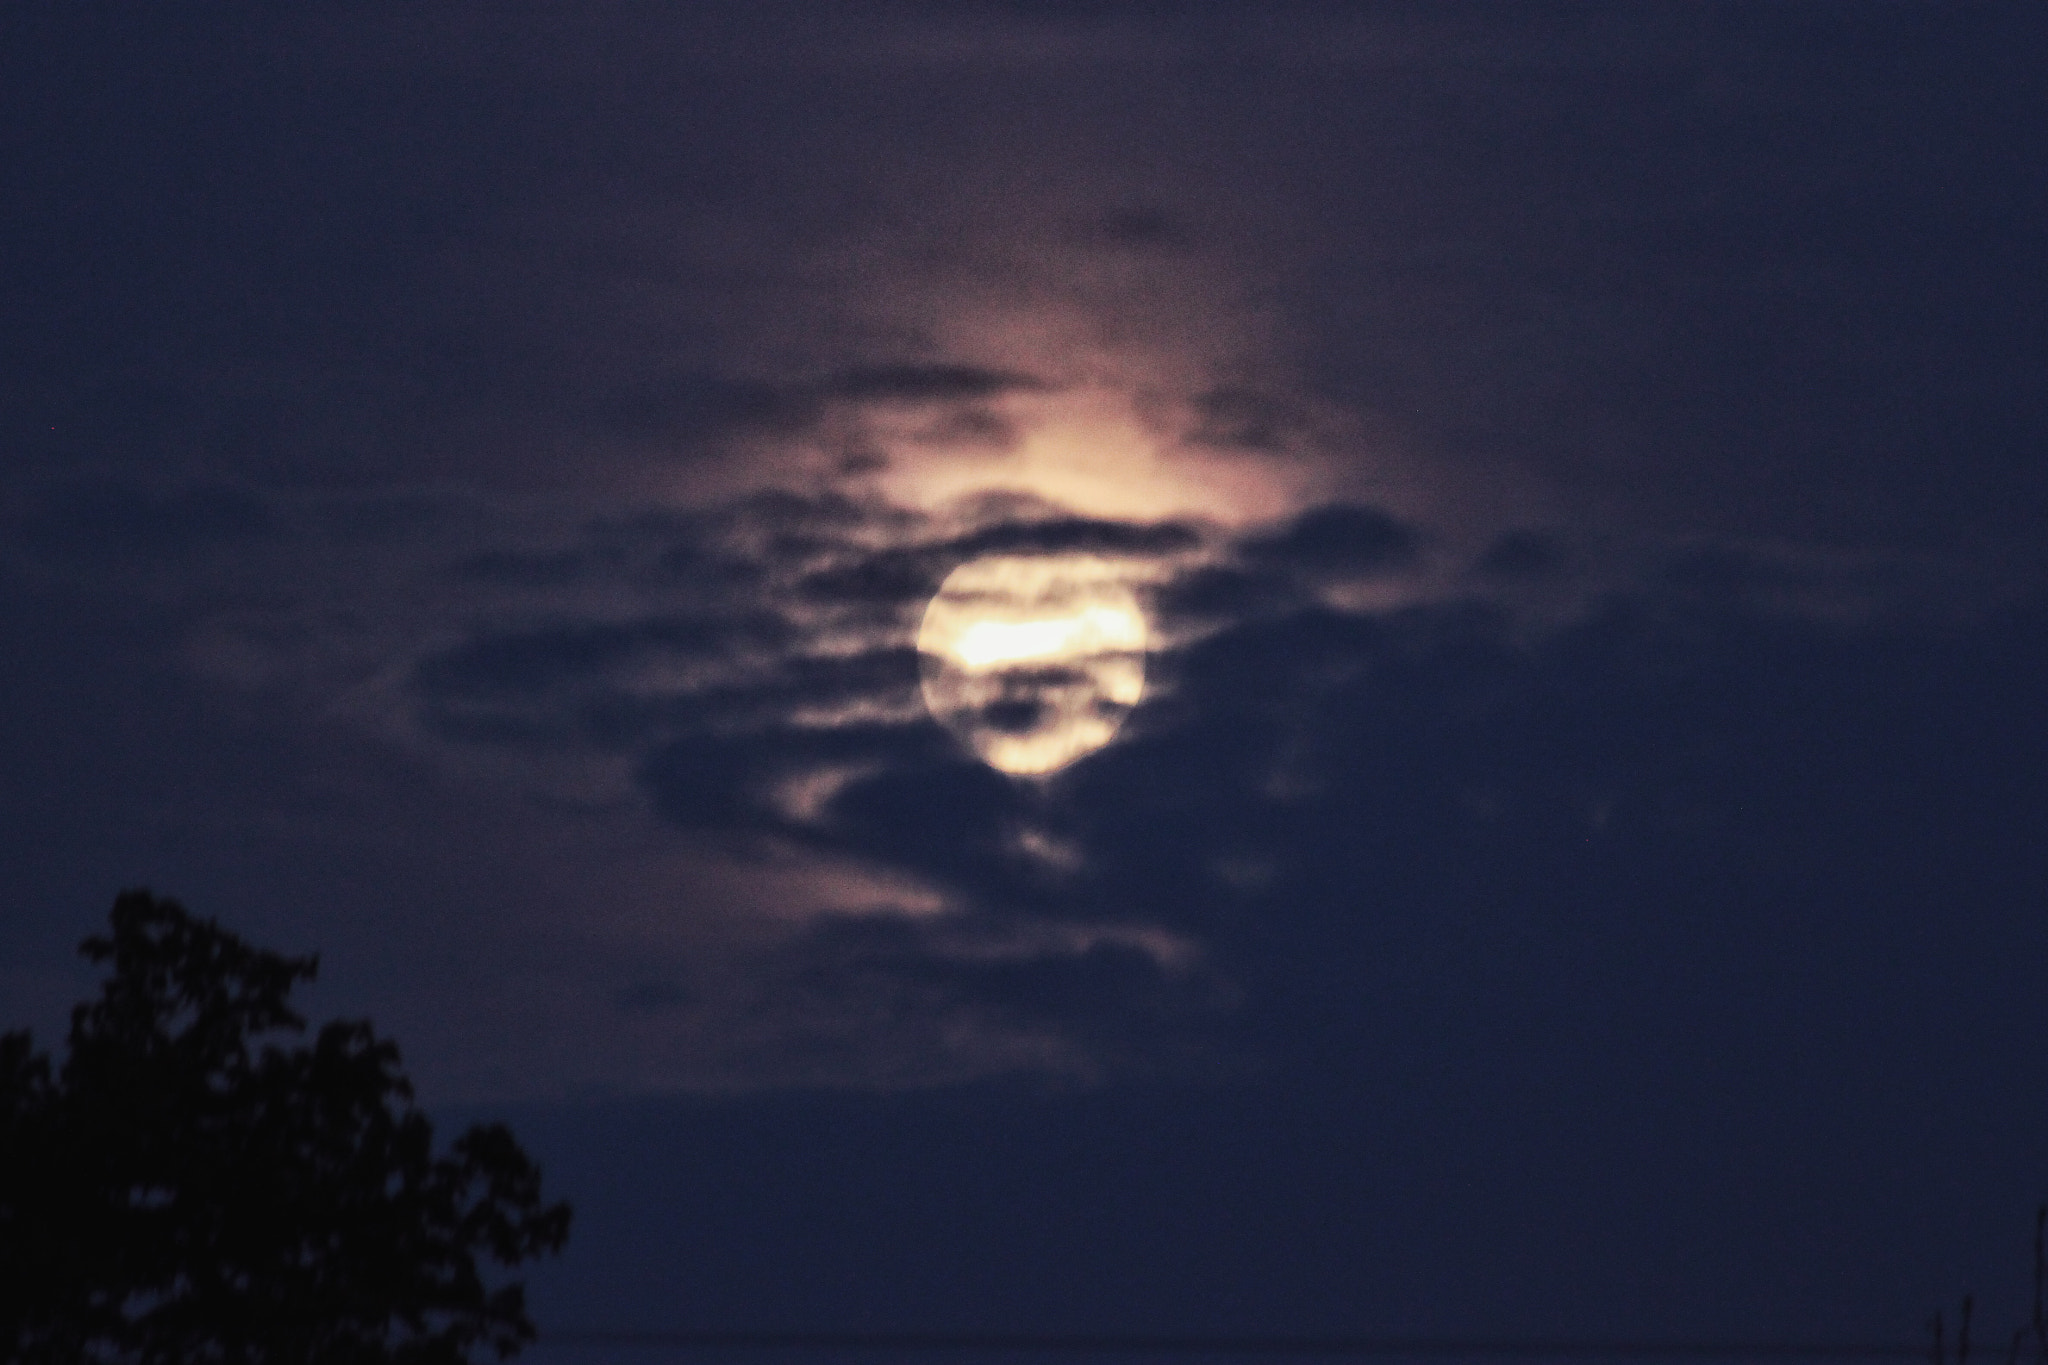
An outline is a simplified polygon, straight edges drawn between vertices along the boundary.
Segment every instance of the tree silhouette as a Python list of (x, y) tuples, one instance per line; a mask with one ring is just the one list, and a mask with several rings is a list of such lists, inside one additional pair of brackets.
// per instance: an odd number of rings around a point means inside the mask
[(318, 960), (264, 952), (171, 901), (137, 889), (116, 898), (109, 936), (88, 938), (80, 951), (112, 969), (98, 998), (74, 1008), (62, 1069), (34, 1050), (28, 1032), (0, 1034), (0, 1361), (188, 1365), (453, 1365), (483, 1344), (508, 1357), (535, 1337), (520, 1283), (489, 1284), (477, 1266), (480, 1255), (505, 1267), (563, 1247), (571, 1216), (566, 1204), (543, 1204), (539, 1172), (503, 1124), (474, 1125), (437, 1158), (428, 1119), (415, 1108), (395, 1047), (362, 1022), (328, 1022), (308, 1044), (283, 1045), (306, 1024), (286, 1003), (294, 983), (313, 978)]

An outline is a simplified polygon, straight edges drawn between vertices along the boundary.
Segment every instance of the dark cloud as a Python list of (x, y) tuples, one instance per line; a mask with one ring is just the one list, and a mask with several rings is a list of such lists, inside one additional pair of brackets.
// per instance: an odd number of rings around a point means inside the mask
[(680, 826), (797, 835), (808, 839), (829, 838), (830, 822), (793, 814), (780, 804), (778, 786), (827, 768), (880, 766), (894, 770), (926, 771), (936, 764), (960, 764), (942, 733), (930, 722), (895, 726), (855, 725), (804, 728), (760, 724), (766, 717), (755, 711), (756, 728), (742, 731), (703, 730), (661, 743), (647, 757), (639, 774), (657, 811)]
[(919, 432), (915, 439), (923, 444), (953, 447), (980, 447), (998, 451), (1012, 450), (1021, 440), (1022, 433), (1017, 424), (997, 413), (984, 409), (969, 408), (952, 412)]
[[(2048, 807), (2037, 769), (2048, 742), (2037, 698), (2048, 673), (2048, 616), (2031, 607), (1969, 627), (1832, 623), (1654, 578), (1535, 633), (1500, 609), (1469, 601), (1370, 615), (1309, 608), (1260, 591), (1255, 611), (1154, 661), (1164, 690), (1134, 716), (1123, 740), (1041, 785), (1012, 780), (975, 763), (932, 724), (801, 726), (783, 719), (812, 697), (863, 692), (822, 662), (809, 690), (764, 684), (745, 727), (709, 726), (649, 748), (639, 779), (655, 809), (676, 827), (773, 838), (903, 871), (963, 908), (932, 927), (849, 921), (789, 940), (777, 969), (825, 1016), (884, 999), (922, 1020), (966, 1018), (1063, 1039), (1060, 1066), (1176, 1064), (1273, 1067), (1314, 1086), (1370, 1057), (1439, 1057), (1485, 1094), (1504, 1096), (1521, 1069), (1664, 1076), (1661, 1103), (1757, 1106), (1927, 1051), (1960, 1065), (1974, 1030), (2040, 1013), (2005, 955), (2040, 938), (2029, 889), (2048, 871), (2034, 834)], [(1100, 945), (963, 961), (957, 934), (1018, 932), (1112, 932)], [(1917, 1005), (1866, 1018), (1866, 1001), (1919, 996), (1960, 975), (1978, 983), (1969, 1006), (1930, 1044)], [(1199, 946), (1199, 988), (1175, 976), (1142, 934)], [(820, 1066), (845, 1040), (801, 1030), (782, 1042)], [(1588, 1023), (1586, 999), (1625, 1029)], [(1972, 906), (1967, 930), (1949, 917), (1959, 897)]]
[[(2048, 669), (2048, 634), (2038, 613), (1999, 622), (1967, 637), (1853, 632), (1644, 600), (1619, 602), (1532, 646), (1512, 642), (1498, 616), (1457, 610), (1386, 620), (1309, 613), (1223, 634), (1173, 662), (1174, 700), (1130, 739), (1075, 769), (1055, 810), (1084, 867), (1060, 902), (1198, 931), (1245, 971), (1255, 1013), (1347, 1008), (1368, 942), (1431, 940), (1472, 915), (1496, 916), (1478, 973), (1515, 975), (1510, 945), (1537, 933), (1591, 936), (1553, 940), (1549, 979), (1514, 978), (1539, 996), (1596, 980), (1661, 1027), (1678, 1024), (1645, 985), (1621, 984), (1613, 972), (1660, 972), (1709, 940), (1718, 945), (1690, 974), (1759, 971), (1773, 943), (1868, 934), (1833, 971), (1831, 1004), (1774, 997), (1782, 1010), (1842, 1008), (1888, 970), (1885, 940), (1933, 933), (1956, 894), (1973, 896), (1982, 936), (1954, 952), (1982, 954), (2029, 922), (2023, 888), (2041, 865), (2030, 831), (2048, 797), (2033, 768), (2048, 739), (2033, 698)], [(1011, 797), (917, 774), (848, 790), (840, 832), (883, 855), (971, 881), (996, 896), (1000, 829), (1018, 813)], [(1255, 892), (1192, 850), (1261, 868)], [(1379, 1012), (1360, 998), (1358, 1028), (1378, 1028)]]
[[(1959, 828), (1990, 862), (2010, 863), (2025, 813), (2040, 803), (2012, 757), (2044, 742), (2026, 699), (2048, 659), (2035, 615), (2007, 615), (1960, 638), (1948, 627), (1827, 624), (1791, 603), (1825, 575), (1732, 547), (1697, 546), (1540, 631), (1476, 599), (1367, 615), (1316, 606), (1307, 583), (1410, 563), (1418, 532), (1375, 508), (1320, 507), (1230, 550), (1187, 527), (1068, 518), (998, 521), (965, 535), (916, 539), (931, 527), (843, 499), (769, 495), (691, 525), (690, 544), (755, 539), (762, 576), (722, 580), (723, 612), (489, 631), (420, 658), (410, 693), (433, 732), (471, 746), (583, 748), (623, 756), (652, 811), (676, 829), (775, 841), (896, 871), (945, 895), (967, 922), (1060, 924), (1179, 934), (1216, 954), (1219, 979), (1244, 987), (1244, 1029), (1276, 1029), (1317, 992), (1329, 947), (1532, 895), (1540, 905), (1624, 914), (1631, 888), (1683, 884), (1690, 858), (1720, 858), (1712, 893), (1743, 918), (1814, 913), (1783, 900), (1826, 882), (1876, 893), (1868, 876), (1838, 863), (1845, 851), (1883, 843), (1893, 875), (1925, 858), (1909, 881), (1956, 875)], [(1163, 620), (1203, 624), (1198, 636), (1154, 655), (1155, 692), (1111, 748), (1036, 786), (990, 772), (922, 714), (908, 616), (951, 565), (977, 554), (1075, 551), (1195, 556), (1148, 591)], [(1482, 562), (1489, 576), (1527, 582), (1574, 553), (1554, 538), (1522, 532), (1494, 544)], [(811, 632), (854, 620), (891, 633), (865, 649), (810, 653)], [(913, 980), (914, 936), (883, 953), (891, 979)], [(983, 978), (955, 972), (936, 955), (929, 964), (965, 1002)], [(893, 549), (866, 548), (882, 524), (913, 536)], [(805, 618), (881, 604), (893, 615)], [(822, 566), (792, 575), (792, 553)], [(656, 547), (683, 532), (652, 527)]]
[(908, 704), (915, 692), (918, 665), (915, 648), (909, 638), (898, 636), (875, 642), (862, 650), (806, 655), (782, 661), (760, 693), (774, 706), (795, 710), (885, 700)]
[(891, 364), (851, 369), (830, 377), (818, 390), (824, 397), (863, 402), (963, 402), (984, 400), (1012, 393), (1044, 392), (1050, 385), (1030, 375), (959, 364)]
[(1178, 522), (1136, 523), (1077, 517), (1062, 517), (1043, 520), (1000, 522), (979, 529), (946, 544), (945, 551), (961, 560), (995, 553), (1016, 554), (1086, 552), (1140, 556), (1165, 555), (1197, 547), (1203, 536), (1195, 527)]
[(424, 696), (444, 700), (547, 694), (566, 684), (664, 658), (713, 656), (740, 647), (771, 648), (788, 640), (789, 628), (773, 617), (757, 614), (741, 619), (693, 618), (658, 618), (619, 624), (576, 624), (487, 636), (423, 659), (413, 673), (413, 687)]
[(1233, 624), (1305, 605), (1303, 589), (1291, 575), (1268, 568), (1261, 570), (1232, 565), (1204, 565), (1174, 576), (1151, 593), (1154, 608), (1169, 618), (1192, 618), (1199, 621), (1223, 621)]
[(1197, 396), (1194, 402), (1196, 423), (1185, 439), (1197, 445), (1280, 454), (1294, 447), (1302, 436), (1305, 423), (1293, 406), (1278, 397), (1248, 388), (1213, 389)]
[(1306, 511), (1283, 528), (1247, 539), (1244, 548), (1255, 559), (1311, 575), (1355, 575), (1379, 573), (1405, 568), (1416, 560), (1420, 543), (1415, 529), (1381, 509), (1367, 506), (1331, 505)]
[[(761, 529), (783, 534), (806, 532), (818, 535), (831, 535), (862, 527), (885, 510), (838, 492), (801, 493), (783, 489), (766, 489), (750, 495), (714, 517), (738, 531)], [(699, 528), (712, 528), (715, 519), (708, 517), (697, 520)]]
[[(887, 1013), (913, 1019), (936, 1036), (951, 1028), (997, 1029), (1045, 1040), (1068, 1054), (1016, 1058), (1016, 1069), (1029, 1073), (1093, 1054), (1092, 1066), (1159, 1070), (1179, 1064), (1188, 1044), (1172, 1032), (1211, 1012), (1216, 984), (1202, 975), (1169, 969), (1140, 942), (1112, 935), (1080, 936), (1054, 950), (1005, 932), (999, 925), (924, 924), (912, 918), (884, 917), (832, 920), (789, 946), (783, 958), (789, 986), (829, 1007), (859, 1001), (861, 1015), (873, 1015), (872, 1000), (887, 1001)], [(820, 1039), (812, 1045), (845, 1046), (836, 1040)]]
[(835, 562), (804, 575), (796, 585), (797, 591), (815, 601), (903, 605), (928, 599), (949, 571), (960, 564), (983, 555), (1004, 554), (1020, 555), (1078, 553), (1136, 557), (1165, 557), (1197, 549), (1205, 540), (1197, 527), (1181, 522), (1129, 522), (1098, 518), (1041, 515), (1024, 519), (996, 519), (957, 536), (874, 549), (847, 546)]
[(943, 547), (926, 546), (876, 551), (842, 564), (808, 573), (797, 585), (798, 591), (811, 598), (831, 602), (903, 604), (929, 599), (955, 560)]
[[(806, 726), (797, 718), (806, 712), (852, 712), (879, 705), (898, 715), (918, 706), (916, 653), (907, 646), (848, 655), (789, 659), (736, 682), (649, 683), (638, 671), (669, 659), (667, 646), (634, 637), (577, 638), (552, 634), (489, 638), (425, 663), (414, 681), (422, 718), (435, 732), (464, 742), (586, 745), (598, 751), (641, 755), (670, 735), (686, 735), (701, 755), (753, 753), (762, 773), (795, 776), (807, 766), (858, 759), (899, 746), (903, 734), (928, 742), (923, 723), (904, 727)], [(721, 633), (737, 639), (745, 627)]]
[(1566, 563), (1565, 551), (1555, 538), (1536, 531), (1512, 531), (1501, 536), (1488, 546), (1475, 565), (1479, 572), (1487, 577), (1507, 582), (1538, 582), (1553, 579), (1563, 571)]
[(650, 576), (701, 591), (758, 589), (765, 575), (762, 566), (738, 554), (706, 547), (685, 536), (662, 549), (653, 564)]

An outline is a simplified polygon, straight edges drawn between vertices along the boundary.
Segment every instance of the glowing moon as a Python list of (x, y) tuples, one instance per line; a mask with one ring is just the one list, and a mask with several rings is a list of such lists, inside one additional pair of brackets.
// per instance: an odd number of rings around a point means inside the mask
[(1108, 743), (1143, 692), (1147, 623), (1138, 602), (1114, 564), (1094, 555), (994, 555), (960, 565), (945, 579), (924, 615), (918, 638), (924, 696), (929, 710), (995, 768), (1015, 774), (1049, 774)]

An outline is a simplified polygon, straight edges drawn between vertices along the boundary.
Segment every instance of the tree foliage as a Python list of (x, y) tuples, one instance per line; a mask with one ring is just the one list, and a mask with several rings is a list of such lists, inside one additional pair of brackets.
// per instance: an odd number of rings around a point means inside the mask
[(562, 1248), (571, 1218), (566, 1204), (543, 1202), (539, 1172), (502, 1124), (474, 1125), (437, 1157), (429, 1120), (414, 1107), (396, 1047), (362, 1022), (332, 1021), (304, 1044), (305, 1022), (287, 1003), (294, 984), (313, 978), (318, 960), (271, 954), (147, 891), (125, 891), (113, 904), (110, 934), (85, 940), (83, 954), (112, 968), (98, 998), (74, 1008), (62, 1068), (35, 1051), (26, 1031), (0, 1036), (0, 1360), (30, 1363), (98, 1361), (175, 1365), (453, 1365), (484, 1345), (507, 1357), (535, 1337), (520, 1284), (487, 1281), (478, 1259), (509, 1266)]

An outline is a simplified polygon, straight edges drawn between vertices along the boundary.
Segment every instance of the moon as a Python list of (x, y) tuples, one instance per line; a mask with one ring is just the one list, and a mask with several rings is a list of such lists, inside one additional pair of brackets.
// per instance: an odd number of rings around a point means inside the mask
[(924, 614), (917, 641), (923, 694), (929, 711), (991, 766), (1017, 776), (1049, 774), (1108, 744), (1143, 693), (1147, 619), (1115, 563), (1093, 555), (993, 555), (959, 565), (945, 578)]

